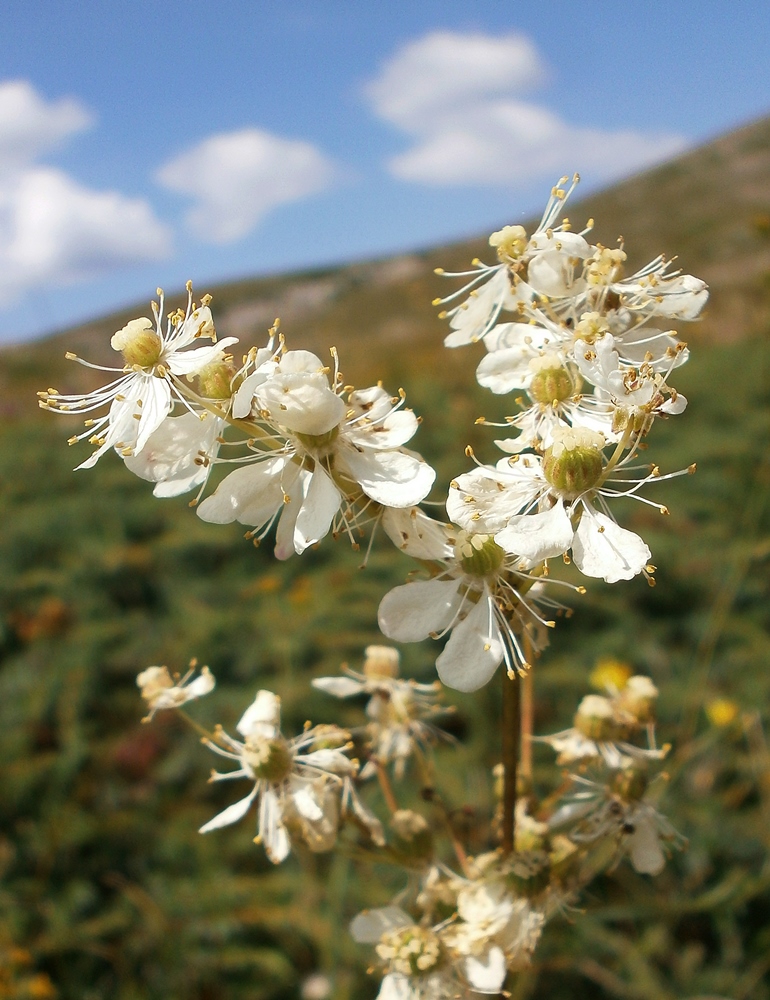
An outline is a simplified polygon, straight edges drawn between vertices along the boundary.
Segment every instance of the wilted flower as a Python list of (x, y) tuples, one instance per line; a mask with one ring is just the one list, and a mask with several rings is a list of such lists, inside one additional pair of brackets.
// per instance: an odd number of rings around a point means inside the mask
[(193, 661), (187, 673), (181, 678), (176, 674), (173, 679), (166, 666), (149, 666), (137, 676), (137, 684), (140, 688), (142, 697), (147, 703), (150, 714), (142, 721), (149, 721), (158, 710), (177, 708), (189, 701), (209, 693), (215, 687), (215, 678), (207, 666), (203, 666), (198, 677), (191, 679), (195, 670), (195, 661)]
[(254, 801), (259, 800), (258, 841), (263, 842), (269, 859), (274, 863), (283, 862), (290, 850), (290, 833), (297, 835), (314, 851), (329, 851), (335, 843), (341, 814), (349, 804), (358, 820), (366, 827), (376, 842), (384, 842), (381, 824), (360, 802), (352, 786), (352, 777), (357, 773), (358, 765), (347, 757), (348, 734), (340, 728), (319, 726), (307, 729), (301, 736), (288, 740), (280, 732), (280, 700), (271, 692), (261, 689), (236, 726), (244, 741), (234, 739), (218, 728), (215, 742), (205, 741), (213, 751), (240, 764), (237, 770), (225, 773), (212, 772), (212, 781), (246, 778), (254, 782), (254, 787), (247, 797), (227, 808), (199, 829), (202, 834), (236, 822), (246, 814)]
[[(394, 764), (397, 779), (403, 778), (407, 761), (417, 750), (426, 751), (435, 739), (446, 735), (426, 720), (447, 710), (437, 703), (439, 683), (423, 684), (399, 678), (399, 652), (392, 647), (372, 645), (366, 648), (363, 673), (358, 673), (343, 665), (344, 676), (315, 678), (311, 683), (316, 688), (338, 697), (346, 697), (367, 692), (371, 697), (366, 707), (366, 712), (370, 719), (367, 730), (371, 744), (371, 753), (379, 765)], [(366, 778), (374, 774), (377, 768), (370, 760), (361, 771), (361, 777)]]

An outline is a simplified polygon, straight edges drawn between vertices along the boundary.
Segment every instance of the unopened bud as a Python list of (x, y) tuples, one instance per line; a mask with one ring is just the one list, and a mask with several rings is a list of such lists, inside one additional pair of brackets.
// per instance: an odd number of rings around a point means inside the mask
[(640, 723), (646, 723), (654, 720), (655, 707), (659, 692), (650, 678), (642, 675), (637, 675), (630, 678), (620, 694), (620, 705), (627, 711)]
[(583, 735), (589, 739), (602, 742), (617, 739), (619, 728), (612, 703), (607, 697), (596, 695), (587, 695), (582, 699), (574, 719), (574, 726)]
[(363, 671), (366, 677), (373, 680), (381, 679), (392, 679), (398, 677), (399, 671), (400, 654), (395, 648), (382, 645), (371, 645), (366, 647)]
[(433, 834), (425, 818), (414, 811), (404, 809), (394, 813), (390, 822), (395, 838), (394, 849), (407, 861), (428, 863), (433, 859), (434, 851)]

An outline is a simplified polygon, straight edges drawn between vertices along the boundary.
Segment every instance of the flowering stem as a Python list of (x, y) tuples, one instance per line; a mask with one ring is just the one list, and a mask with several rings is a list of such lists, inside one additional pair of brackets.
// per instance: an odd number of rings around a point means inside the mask
[[(529, 791), (532, 781), (532, 751), (533, 717), (534, 706), (533, 701), (533, 674), (531, 669), (520, 677), (521, 686), (521, 752), (520, 773), (523, 782)], [(525, 641), (525, 654), (529, 663), (530, 659), (526, 652), (526, 639)]]
[(517, 776), (521, 723), (521, 693), (519, 677), (515, 675), (511, 677), (503, 670), (502, 725), (502, 761), (504, 770), (502, 851), (505, 856), (513, 852), (515, 839), (515, 812), (517, 789)]
[(395, 797), (389, 777), (385, 768), (378, 759), (373, 758), (376, 767), (379, 784), (388, 809), (392, 815), (398, 811), (399, 807)]

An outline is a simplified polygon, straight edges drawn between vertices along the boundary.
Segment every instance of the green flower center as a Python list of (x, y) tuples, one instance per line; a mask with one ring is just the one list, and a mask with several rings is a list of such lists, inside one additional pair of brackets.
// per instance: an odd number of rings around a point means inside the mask
[(245, 760), (253, 770), (256, 777), (274, 783), (282, 782), (291, 772), (293, 759), (289, 748), (284, 739), (279, 738), (247, 740), (244, 755)]
[(530, 398), (535, 402), (544, 406), (565, 401), (573, 394), (574, 388), (572, 380), (568, 371), (561, 367), (543, 369), (535, 373), (528, 391)]
[(492, 536), (485, 534), (473, 534), (466, 532), (461, 532), (455, 547), (455, 551), (464, 572), (472, 576), (483, 578), (495, 573), (499, 570), (503, 563), (505, 556), (505, 552), (494, 540)]
[(545, 453), (542, 467), (545, 478), (558, 494), (567, 500), (574, 499), (593, 487), (599, 482), (603, 472), (602, 452), (597, 448), (589, 446), (579, 446), (571, 449), (559, 449), (558, 456), (554, 454), (555, 448), (549, 448)]
[(331, 451), (331, 447), (336, 440), (339, 434), (339, 426), (335, 426), (325, 433), (318, 435), (296, 433), (295, 436), (300, 443), (308, 450), (320, 457)]

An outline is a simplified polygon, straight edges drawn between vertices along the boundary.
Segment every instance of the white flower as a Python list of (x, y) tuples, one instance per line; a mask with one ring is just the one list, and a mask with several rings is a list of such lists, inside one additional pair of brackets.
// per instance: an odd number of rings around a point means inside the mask
[(634, 768), (616, 771), (611, 784), (605, 785), (574, 775), (572, 779), (580, 790), (550, 818), (549, 827), (554, 828), (576, 823), (569, 833), (570, 839), (577, 843), (591, 843), (604, 839), (614, 841), (619, 854), (628, 855), (635, 870), (640, 873), (654, 875), (661, 873), (670, 849), (683, 847), (687, 842), (655, 807), (653, 786), (648, 792), (645, 772)]
[(502, 964), (503, 968), (518, 969), (528, 965), (541, 934), (545, 921), (544, 915), (532, 907), (528, 900), (514, 897), (500, 882), (488, 881), (478, 883), (472, 882), (459, 892), (457, 906), (460, 919), (448, 932), (449, 944), (461, 955), (467, 956), (465, 961), (466, 975), (470, 963), (480, 961), (486, 966)]
[(582, 275), (582, 261), (594, 252), (582, 234), (571, 233), (567, 222), (555, 225), (579, 179), (576, 174), (569, 189), (561, 187), (569, 178), (563, 177), (553, 189), (541, 220), (530, 239), (522, 226), (507, 226), (490, 237), (490, 244), (496, 248), (500, 263), (493, 267), (474, 260), (474, 271), (459, 273), (437, 272), (450, 277), (471, 277), (470, 281), (455, 293), (433, 303), (445, 305), (467, 295), (460, 304), (439, 315), (449, 318), (452, 331), (445, 339), (445, 346), (456, 347), (483, 340), (489, 335), (503, 310), (514, 310), (531, 302), (540, 295), (569, 297), (579, 294), (586, 285)]
[(386, 973), (377, 1000), (470, 1000), (473, 993), (497, 994), (502, 988), (507, 972), (504, 956), (500, 950), (485, 960), (465, 958), (453, 951), (444, 925), (429, 927), (415, 923), (409, 915), (399, 907), (392, 906), (364, 911), (351, 921), (350, 930), (356, 942), (375, 944), (377, 955)]
[(435, 479), (435, 471), (416, 454), (402, 447), (416, 432), (418, 422), (412, 411), (401, 409), (402, 398), (394, 401), (381, 386), (350, 392), (346, 401), (330, 387), (325, 370), (316, 356), (307, 352), (287, 352), (267, 373), (259, 371), (259, 385), (246, 380), (236, 396), (233, 414), (242, 413), (245, 405), (241, 392), (253, 393), (253, 412), (285, 438), (280, 452), (258, 454), (254, 461), (229, 474), (214, 493), (197, 510), (203, 520), (219, 523), (237, 521), (254, 527), (252, 534), (261, 537), (278, 518), (275, 554), (281, 560), (316, 543), (329, 532), (338, 514), (349, 529), (355, 526), (357, 515), (350, 504), (374, 502), (385, 506), (408, 507), (425, 498)]
[[(532, 634), (533, 622), (542, 620), (524, 596), (533, 584), (527, 575), (518, 571), (520, 559), (510, 557), (486, 534), (458, 530), (452, 525), (435, 522), (417, 509), (407, 511), (387, 511), (383, 518), (383, 526), (394, 544), (408, 555), (432, 565), (437, 574), (430, 580), (411, 582), (393, 589), (382, 600), (377, 617), (383, 633), (396, 641), (411, 642), (452, 633), (436, 664), (439, 677), (444, 684), (459, 691), (473, 691), (487, 683), (503, 659), (509, 673), (527, 668), (517, 633), (526, 630)], [(512, 627), (511, 620), (517, 622), (517, 631)]]
[[(438, 736), (447, 736), (425, 720), (446, 710), (436, 702), (439, 683), (424, 684), (398, 678), (399, 654), (393, 647), (367, 646), (363, 673), (358, 673), (343, 665), (344, 676), (312, 679), (312, 686), (338, 697), (345, 697), (366, 692), (372, 696), (365, 710), (370, 719), (367, 730), (371, 743), (371, 751), (379, 766), (394, 763), (396, 776), (399, 780), (403, 777), (407, 761), (418, 749), (425, 752)], [(376, 765), (370, 760), (361, 771), (361, 778), (368, 778), (376, 773)]]
[(346, 756), (348, 733), (335, 727), (313, 727), (289, 741), (280, 732), (280, 700), (271, 692), (261, 689), (236, 726), (244, 741), (234, 739), (218, 728), (215, 742), (205, 741), (213, 751), (239, 764), (235, 771), (225, 773), (213, 772), (211, 781), (247, 778), (255, 783), (248, 796), (225, 809), (199, 829), (202, 834), (237, 822), (246, 814), (254, 801), (259, 800), (258, 840), (264, 843), (268, 859), (277, 864), (284, 860), (290, 851), (290, 833), (297, 835), (314, 851), (329, 851), (335, 843), (341, 813), (349, 804), (356, 818), (367, 828), (375, 842), (383, 843), (382, 828), (376, 818), (363, 807), (351, 786), (358, 765)]
[(578, 339), (575, 344), (575, 361), (582, 375), (605, 394), (615, 414), (611, 424), (617, 429), (624, 428), (630, 424), (641, 432), (646, 431), (655, 416), (680, 414), (687, 406), (687, 398), (666, 386), (666, 375), (661, 375), (649, 362), (644, 362), (637, 368), (621, 364), (614, 337), (607, 333), (591, 344)]
[[(657, 691), (648, 677), (632, 677), (622, 690), (611, 697), (590, 694), (582, 699), (575, 716), (572, 728), (544, 737), (534, 738), (549, 745), (558, 752), (557, 763), (563, 765), (602, 760), (609, 768), (618, 769), (629, 765), (635, 760), (664, 759), (670, 747), (657, 748), (654, 743), (654, 728), (651, 724), (652, 712)], [(645, 749), (629, 742), (629, 736), (642, 725), (646, 724), (649, 747)]]
[(148, 703), (149, 715), (142, 721), (149, 721), (157, 710), (177, 708), (189, 701), (209, 693), (215, 687), (215, 678), (207, 666), (202, 667), (199, 676), (191, 680), (195, 667), (194, 660), (189, 671), (182, 677), (176, 676), (172, 678), (166, 666), (149, 666), (137, 676), (137, 684), (141, 690), (141, 696)]
[(42, 407), (59, 413), (78, 414), (94, 412), (109, 404), (109, 413), (86, 421), (87, 431), (70, 439), (70, 444), (87, 437), (98, 449), (77, 468), (91, 468), (108, 449), (115, 448), (124, 458), (138, 454), (170, 413), (175, 400), (184, 398), (177, 383), (180, 377), (194, 374), (222, 355), (225, 348), (237, 342), (237, 338), (227, 338), (210, 346), (188, 349), (199, 338), (217, 339), (208, 303), (196, 308), (189, 283), (186, 313), (179, 311), (169, 316), (165, 331), (162, 327), (163, 293), (159, 290), (159, 304), (153, 303), (154, 321), (147, 318), (134, 319), (112, 337), (111, 346), (123, 354), (123, 368), (108, 368), (87, 363), (71, 354), (67, 356), (91, 368), (121, 373), (114, 381), (99, 389), (83, 395), (66, 395), (49, 391), (39, 394)]
[[(552, 432), (552, 443), (543, 456), (525, 455), (499, 461), (496, 467), (482, 466), (457, 478), (451, 485), (447, 506), (450, 518), (465, 529), (491, 533), (496, 543), (507, 553), (528, 559), (533, 564), (571, 552), (574, 563), (583, 574), (611, 583), (630, 579), (642, 572), (649, 574), (650, 549), (638, 535), (621, 527), (610, 517), (606, 500), (627, 495), (641, 500), (636, 492), (647, 483), (694, 471), (694, 467), (663, 477), (655, 466), (638, 478), (624, 479), (617, 474), (634, 458), (634, 448), (618, 460), (620, 444), (610, 462), (603, 454), (604, 436), (594, 431), (558, 426)], [(665, 513), (667, 508), (643, 499)], [(616, 488), (615, 483), (627, 484), (626, 488)]]

